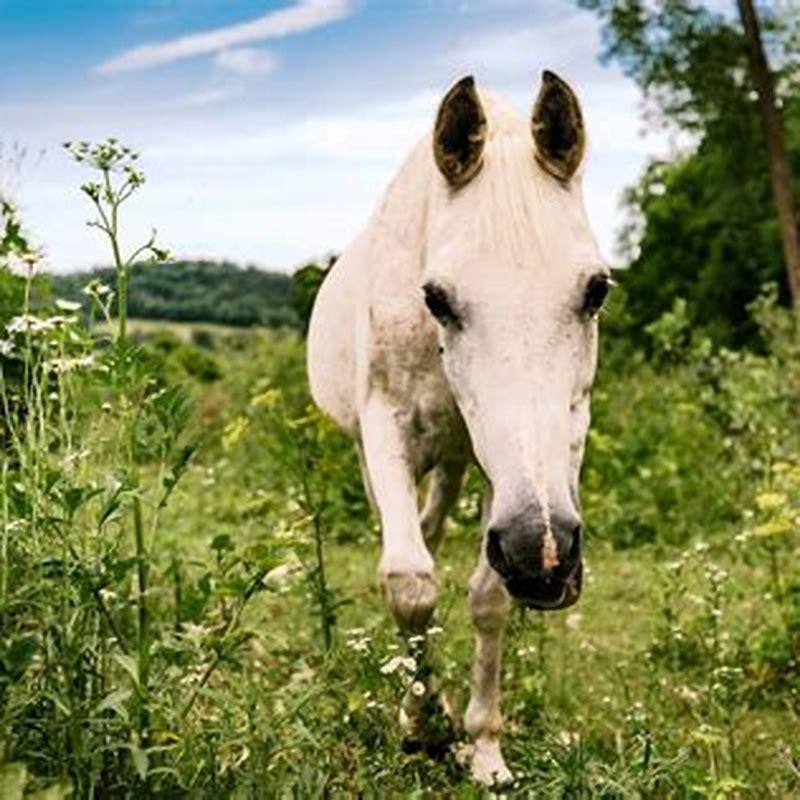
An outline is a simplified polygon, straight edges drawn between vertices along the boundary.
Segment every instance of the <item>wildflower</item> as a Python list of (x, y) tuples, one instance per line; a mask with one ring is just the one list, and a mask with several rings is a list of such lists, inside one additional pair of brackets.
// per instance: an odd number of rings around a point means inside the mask
[(30, 314), (24, 314), (13, 317), (9, 322), (6, 327), (9, 334), (18, 334), (26, 332), (37, 333), (44, 330), (48, 330), (51, 326), (43, 320)]
[(246, 417), (240, 416), (226, 425), (223, 434), (222, 441), (224, 450), (229, 450), (237, 444), (249, 427), (249, 421)]
[(11, 358), (14, 354), (14, 343), (9, 339), (4, 340), (0, 340), (0, 356), (6, 358)]
[(92, 354), (79, 358), (58, 358), (47, 361), (45, 365), (51, 372), (58, 373), (63, 373), (81, 369), (92, 368), (95, 364), (95, 358)]
[(417, 667), (417, 661), (412, 657), (394, 656), (381, 666), (381, 673), (386, 675), (395, 673), (399, 670), (404, 670), (411, 673), (415, 671)]
[(95, 279), (82, 288), (82, 293), (88, 296), (101, 298), (109, 295), (113, 295), (113, 290), (108, 286), (104, 284), (98, 279)]
[(425, 695), (426, 691), (425, 684), (421, 681), (414, 681), (411, 686), (411, 694), (417, 697), (421, 697)]
[(474, 745), (467, 742), (457, 742), (451, 746), (453, 750), (454, 756), (457, 763), (462, 766), (466, 766), (469, 764), (474, 752)]
[(443, 632), (443, 628), (440, 626), (433, 626), (427, 629), (427, 636), (433, 636), (441, 634)]
[(578, 733), (563, 730), (558, 733), (556, 737), (561, 744), (567, 747), (578, 743), (580, 737)]
[(786, 495), (781, 492), (763, 492), (756, 496), (756, 505), (759, 511), (767, 511), (773, 508), (778, 508), (786, 503)]
[(687, 686), (681, 686), (676, 692), (679, 697), (683, 700), (690, 704), (694, 704), (698, 700), (699, 696), (698, 692), (694, 690)]
[(70, 312), (75, 312), (81, 310), (81, 304), (76, 302), (62, 299), (56, 299), (55, 304), (57, 308), (63, 311)]
[(362, 653), (368, 651), (371, 638), (365, 635), (363, 628), (356, 628), (348, 632), (348, 637), (346, 640), (346, 645), (356, 652)]
[(573, 612), (568, 615), (566, 619), (565, 623), (568, 629), (573, 630), (577, 630), (580, 626), (582, 619), (582, 614), (578, 612)]

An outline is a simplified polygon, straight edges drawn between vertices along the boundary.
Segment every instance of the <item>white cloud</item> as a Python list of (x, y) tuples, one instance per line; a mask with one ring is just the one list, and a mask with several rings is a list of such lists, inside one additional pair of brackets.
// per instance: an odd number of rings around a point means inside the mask
[(372, 105), (367, 108), (357, 108), (348, 113), (312, 116), (268, 127), (258, 132), (239, 132), (227, 130), (189, 137), (179, 132), (147, 148), (145, 154), (148, 160), (178, 162), (261, 159), (306, 162), (312, 159), (334, 161), (344, 164), (361, 165), (371, 162), (398, 166), (405, 153), (431, 126), (439, 100), (439, 93), (422, 92), (398, 101)]
[(454, 72), (474, 71), (478, 75), (483, 75), (495, 80), (517, 79), (529, 75), (532, 84), (537, 77), (535, 68), (562, 70), (568, 73), (594, 67), (594, 58), (587, 58), (587, 54), (597, 53), (599, 46), (599, 29), (597, 19), (587, 12), (576, 11), (534, 26), (489, 31), (481, 35), (465, 37), (443, 55), (443, 62)]
[(216, 65), (225, 70), (246, 76), (269, 73), (275, 68), (276, 60), (270, 53), (252, 48), (235, 48), (222, 50), (216, 54), (214, 61)]
[(192, 92), (178, 99), (176, 104), (194, 108), (201, 108), (214, 105), (226, 99), (231, 95), (225, 89), (208, 89), (203, 91)]
[(99, 72), (108, 74), (149, 68), (193, 57), (212, 54), (260, 41), (288, 36), (321, 27), (346, 17), (352, 12), (353, 6), (352, 0), (297, 0), (292, 5), (269, 13), (247, 22), (188, 35), (165, 41), (142, 45), (126, 51), (100, 64), (97, 68)]

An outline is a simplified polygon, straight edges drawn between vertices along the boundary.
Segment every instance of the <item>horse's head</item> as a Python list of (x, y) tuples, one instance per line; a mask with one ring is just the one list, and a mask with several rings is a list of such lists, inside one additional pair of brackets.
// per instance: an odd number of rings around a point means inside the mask
[(437, 322), (443, 369), (470, 434), (474, 450), (494, 489), (486, 544), (489, 563), (503, 577), (510, 593), (537, 608), (560, 608), (577, 601), (582, 579), (581, 524), (578, 482), (589, 418), (589, 397), (597, 362), (597, 316), (610, 286), (609, 272), (600, 255), (584, 210), (579, 170), (586, 147), (580, 104), (566, 82), (546, 71), (530, 120), (524, 121), (476, 89), (473, 78), (463, 78), (447, 93), (439, 110), (431, 146), (437, 170), (430, 195), (423, 288), (428, 309)]

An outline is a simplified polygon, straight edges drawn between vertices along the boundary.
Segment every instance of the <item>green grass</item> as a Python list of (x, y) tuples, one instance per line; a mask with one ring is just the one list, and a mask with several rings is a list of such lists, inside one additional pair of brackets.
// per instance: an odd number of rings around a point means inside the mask
[[(0, 272), (4, 284), (0, 454), (0, 797), (101, 798), (480, 797), (463, 763), (469, 742), (461, 732), (434, 754), (406, 751), (397, 722), (398, 702), (415, 674), (383, 668), (406, 649), (379, 597), (375, 575), (381, 537), (364, 497), (354, 447), (309, 402), (302, 339), (297, 333), (152, 324), (112, 318), (114, 303), (106, 288), (91, 287), (93, 318), (107, 321), (88, 332), (69, 304), (29, 313), (35, 252), (24, 252), (28, 281)], [(648, 328), (653, 350), (647, 355), (614, 329), (625, 310), (609, 312), (582, 484), (587, 547), (584, 595), (578, 607), (547, 614), (513, 610), (508, 627), (503, 677), (504, 750), (516, 779), (507, 796), (546, 798), (786, 798), (800, 796), (800, 417), (800, 338), (795, 317), (779, 309), (769, 288), (750, 310), (763, 338), (763, 352), (724, 350), (692, 332), (681, 304)], [(467, 583), (477, 555), (480, 479), (474, 470), (451, 519), (439, 559), (440, 601), (429, 643), (433, 666), (445, 689), (466, 703), (474, 635), (467, 615)], [(117, 211), (142, 178), (130, 151), (113, 141), (72, 146), (76, 157), (91, 162), (104, 182), (82, 187), (99, 214), (95, 222), (114, 247), (118, 296), (124, 298), (129, 266), (138, 256), (119, 254)], [(14, 207), (6, 206), (3, 247), (20, 248)], [(142, 248), (164, 258), (151, 238)]]
[[(736, 541), (748, 524), (742, 516), (706, 545), (656, 543), (616, 549), (605, 531), (589, 529), (585, 589), (579, 605), (566, 611), (546, 614), (516, 610), (510, 622), (504, 676), (505, 752), (517, 779), (515, 793), (539, 797), (790, 797), (800, 790), (796, 765), (796, 670), (762, 663), (753, 654), (769, 646), (770, 636), (786, 636), (781, 607), (770, 594), (772, 576), (765, 540)], [(222, 674), (211, 690), (212, 706), (198, 708), (206, 724), (217, 716), (213, 704), (251, 683), (258, 688), (254, 737), (270, 744), (261, 767), (250, 749), (250, 766), (260, 776), (254, 797), (290, 791), (309, 796), (326, 791), (346, 796), (481, 796), (452, 752), (440, 760), (405, 753), (395, 717), (405, 682), (379, 669), (402, 646), (376, 588), (379, 536), (374, 521), (359, 512), (349, 519), (344, 510), (333, 515), (326, 550), (328, 581), (341, 601), (333, 651), (323, 654), (313, 599), (301, 573), (279, 594), (264, 593), (247, 611), (247, 627), (255, 634), (240, 673)], [(180, 488), (169, 525), (177, 539), (202, 549), (211, 536), (223, 531), (243, 542), (271, 536), (286, 511), (272, 492), (276, 480), (274, 456), (260, 449), (254, 427), (212, 465), (196, 463)], [(437, 622), (444, 631), (434, 639), (434, 657), (446, 685), (466, 703), (473, 642), (467, 607), (467, 583), (478, 548), (473, 478), (437, 558), (442, 590)], [(271, 380), (267, 366), (261, 374), (251, 352), (244, 355), (250, 379), (234, 368), (238, 382), (229, 389), (241, 405), (250, 387)], [(775, 554), (789, 584), (794, 543), (782, 541)], [(362, 653), (348, 645), (348, 630), (361, 627), (370, 641)], [(265, 363), (280, 338), (258, 339)], [(337, 438), (336, 457), (346, 459), (350, 445)], [(729, 572), (714, 592), (715, 567)], [(225, 419), (236, 418), (236, 401), (230, 397)], [(693, 540), (706, 542), (706, 530), (698, 529)], [(590, 519), (598, 516), (598, 509), (586, 508)]]

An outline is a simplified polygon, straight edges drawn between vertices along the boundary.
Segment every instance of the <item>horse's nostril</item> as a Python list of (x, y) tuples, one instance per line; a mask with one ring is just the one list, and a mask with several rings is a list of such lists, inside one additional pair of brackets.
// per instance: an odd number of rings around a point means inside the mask
[(487, 556), (490, 566), (502, 577), (506, 578), (510, 577), (510, 569), (500, 542), (501, 534), (497, 529), (490, 529), (487, 534), (486, 551)]

